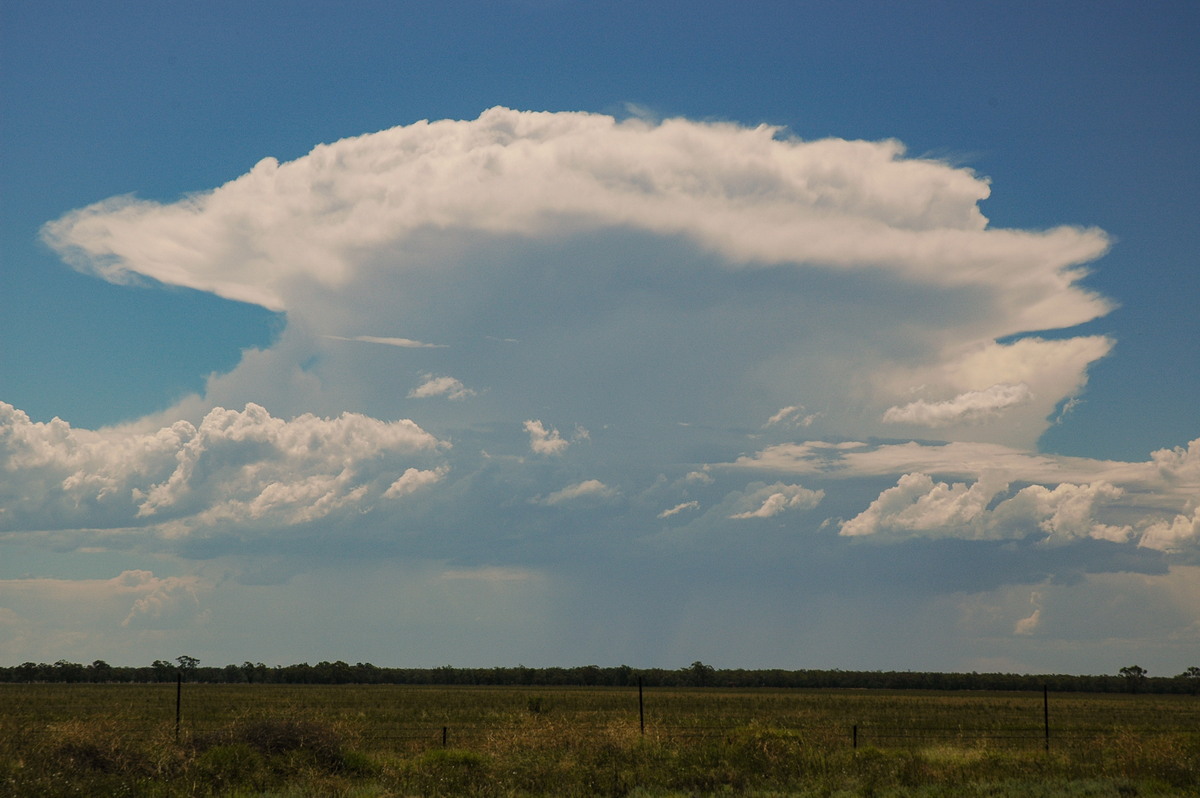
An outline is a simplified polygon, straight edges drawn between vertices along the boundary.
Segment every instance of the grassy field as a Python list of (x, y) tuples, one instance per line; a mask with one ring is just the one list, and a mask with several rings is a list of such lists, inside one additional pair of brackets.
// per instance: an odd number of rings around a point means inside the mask
[(1041, 693), (932, 693), (861, 691), (647, 689), (643, 733), (636, 689), (366, 686), (184, 685), (176, 728), (176, 685), (6, 684), (0, 686), (0, 794), (19, 796), (229, 796), (608, 795), (651, 796), (757, 795), (762, 796), (1200, 796), (1200, 700), (1192, 696), (1050, 694), (1050, 751), (1046, 751)]

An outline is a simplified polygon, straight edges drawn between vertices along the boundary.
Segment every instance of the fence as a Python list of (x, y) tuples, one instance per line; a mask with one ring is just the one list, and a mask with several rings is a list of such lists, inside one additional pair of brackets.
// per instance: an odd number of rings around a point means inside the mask
[(127, 735), (190, 737), (214, 734), (240, 719), (250, 717), (308, 717), (337, 723), (368, 747), (401, 751), (522, 744), (549, 746), (565, 740), (647, 740), (681, 745), (730, 743), (754, 734), (794, 737), (827, 748), (893, 748), (938, 746), (1067, 749), (1130, 738), (1148, 739), (1167, 734), (1200, 735), (1200, 701), (1190, 696), (1056, 696), (1052, 706), (1049, 694), (900, 694), (869, 691), (655, 690), (648, 695), (626, 689), (432, 688), (370, 686), (303, 687), (190, 685), (181, 682), (165, 685), (0, 685), (0, 734), (39, 735), (73, 719), (106, 723)]

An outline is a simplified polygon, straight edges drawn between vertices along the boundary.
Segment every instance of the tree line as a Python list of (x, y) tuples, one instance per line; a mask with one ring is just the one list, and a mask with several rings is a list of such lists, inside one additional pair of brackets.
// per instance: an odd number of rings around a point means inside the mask
[(169, 660), (156, 660), (148, 666), (116, 666), (99, 659), (88, 665), (61, 660), (51, 664), (27, 662), (11, 667), (0, 667), (0, 683), (143, 683), (185, 681), (218, 684), (363, 684), (634, 687), (640, 683), (647, 687), (782, 688), (1033, 691), (1045, 688), (1059, 692), (1200, 693), (1200, 667), (1192, 666), (1176, 676), (1152, 676), (1138, 665), (1122, 667), (1116, 675), (1018, 674), (1009, 673), (758, 669), (718, 669), (698, 661), (679, 669), (586, 666), (533, 668), (520, 665), (514, 667), (460, 668), (447, 665), (433, 668), (397, 668), (339, 661), (273, 666), (246, 661), (240, 665), (202, 666), (197, 658), (185, 655)]

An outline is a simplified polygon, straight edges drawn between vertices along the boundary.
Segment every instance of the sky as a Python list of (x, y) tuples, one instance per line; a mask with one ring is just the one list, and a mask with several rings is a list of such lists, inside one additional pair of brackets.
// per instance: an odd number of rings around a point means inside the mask
[(1161, 677), (1200, 663), (1200, 245), (1195, 186), (1200, 184), (1200, 7), (1191, 2), (626, 2), (543, 0), (151, 3), (2, 0), (0, 25), (0, 664), (64, 660), (136, 665), (186, 654), (208, 664), (341, 660), (399, 667), (616, 665), (682, 667), (1110, 673), (1134, 663)]

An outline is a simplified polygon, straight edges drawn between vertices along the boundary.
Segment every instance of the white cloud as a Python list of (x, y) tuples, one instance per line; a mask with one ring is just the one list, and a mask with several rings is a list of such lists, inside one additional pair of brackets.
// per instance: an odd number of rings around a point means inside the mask
[(883, 416), (884, 423), (904, 423), (930, 427), (942, 427), (960, 423), (977, 423), (987, 420), (1016, 405), (1024, 404), (1032, 398), (1032, 393), (1025, 383), (1014, 384), (997, 384), (981, 391), (968, 391), (946, 401), (934, 402), (918, 400), (905, 405), (888, 408)]
[[(556, 428), (548, 428), (539, 420), (526, 420), (523, 426), (530, 436), (530, 447), (536, 454), (555, 455), (562, 454), (570, 445), (572, 441), (563, 438)], [(581, 427), (577, 427), (572, 440), (576, 441), (587, 440), (590, 436), (587, 430)]]
[(1189, 515), (1179, 514), (1172, 519), (1158, 521), (1149, 525), (1141, 535), (1140, 546), (1170, 552), (1192, 547), (1200, 547), (1200, 506)]
[(1035, 632), (1040, 623), (1041, 617), (1041, 609), (1037, 608), (1028, 616), (1020, 619), (1015, 623), (1013, 633), (1017, 635), (1030, 635)]
[[(1101, 231), (1071, 227), (1031, 232), (990, 227), (978, 204), (991, 193), (988, 180), (948, 163), (908, 157), (898, 141), (797, 140), (777, 128), (671, 119), (658, 123), (583, 113), (539, 113), (493, 108), (474, 120), (422, 122), (327, 144), (287, 164), (267, 158), (237, 180), (167, 205), (123, 196), (83, 208), (45, 226), (43, 237), (76, 267), (120, 283), (143, 276), (287, 312), (288, 329), (269, 351), (247, 354), (234, 374), (215, 376), (206, 387), (208, 407), (257, 401), (280, 413), (335, 412), (347, 406), (386, 416), (390, 394), (370, 354), (321, 344), (329, 339), (381, 343), (408, 350), (430, 373), (450, 371), (467, 384), (488, 384), (510, 420), (525, 416), (553, 393), (571, 408), (607, 403), (603, 419), (645, 417), (649, 411), (708, 424), (739, 424), (766, 416), (770, 427), (822, 425), (822, 434), (888, 435), (884, 414), (913, 400), (913, 386), (926, 385), (926, 396), (959, 398), (908, 409), (911, 424), (950, 423), (983, 413), (977, 394), (989, 410), (1006, 410), (994, 424), (946, 428), (950, 437), (1032, 446), (1053, 408), (1083, 387), (1088, 365), (1109, 352), (1111, 340), (1095, 336), (996, 344), (1005, 336), (1074, 326), (1108, 312), (1110, 304), (1081, 285), (1082, 265), (1104, 254), (1109, 242)], [(992, 385), (1028, 385), (1029, 401), (1004, 403)], [(392, 328), (400, 316), (411, 338), (360, 335), (359, 330)], [(687, 284), (689, 303), (658, 300), (677, 294)], [(823, 410), (802, 413), (794, 395)], [(520, 340), (499, 352), (485, 342)], [(565, 448), (547, 438), (541, 449)], [(632, 268), (648, 279), (625, 279)]]
[(382, 496), (389, 499), (401, 497), (433, 485), (441, 481), (449, 470), (445, 465), (439, 468), (428, 470), (421, 470), (410, 467), (394, 482), (388, 488)]
[(572, 504), (591, 505), (606, 503), (616, 498), (620, 494), (617, 490), (596, 479), (591, 479), (572, 484), (537, 500), (536, 503), (551, 506), (568, 505)]
[[(316, 147), (308, 156), (286, 164), (267, 157), (244, 176), (217, 189), (167, 206), (126, 197), (92, 205), (46, 226), (45, 239), (76, 264), (119, 282), (134, 273), (277, 309), (288, 307), (288, 280), (301, 275), (333, 288), (355, 276), (354, 251), (383, 245), (430, 226), (538, 236), (555, 227), (631, 226), (663, 234), (690, 236), (741, 263), (813, 262), (839, 268), (888, 263), (917, 280), (1005, 286), (1014, 298), (1035, 299), (1019, 310), (1025, 330), (1077, 324), (1105, 311), (1105, 304), (1071, 284), (1081, 276), (1068, 268), (1101, 255), (1108, 243), (1099, 232), (1065, 227), (1038, 233), (990, 229), (976, 204), (989, 195), (988, 183), (967, 171), (929, 160), (906, 159), (900, 143), (829, 140), (805, 142), (783, 137), (779, 129), (671, 119), (656, 125), (584, 113), (535, 113), (493, 108), (472, 121), (423, 122)], [(245, 220), (254, 219), (256, 236), (246, 236)]]
[(700, 506), (698, 501), (693, 500), (677, 504), (673, 507), (663, 511), (658, 514), (656, 518), (663, 519), (677, 515), (687, 510), (696, 509)]
[(322, 337), (334, 340), (373, 343), (403, 348), (413, 348), (417, 349), (428, 348), (440, 349), (446, 347), (446, 345), (427, 343), (406, 338), (393, 337), (357, 336), (350, 337), (333, 335), (326, 335)]
[(289, 421), (271, 416), (264, 408), (250, 404), (242, 412), (218, 408), (208, 413), (197, 427), (183, 421), (151, 433), (77, 430), (57, 419), (48, 423), (31, 422), (27, 415), (0, 402), (0, 528), (14, 531), (80, 527), (112, 529), (168, 523), (174, 534), (213, 524), (290, 525), (311, 522), (342, 509), (369, 509), (371, 500), (405, 479), (413, 459), (435, 456), (447, 446), (409, 420), (385, 422), (349, 412), (332, 419), (305, 414)]
[(821, 415), (817, 413), (807, 413), (803, 405), (794, 405), (782, 408), (770, 417), (764, 426), (769, 427), (778, 425), (792, 427), (809, 427)]
[(825, 496), (824, 490), (810, 490), (798, 485), (791, 485), (777, 483), (757, 490), (745, 497), (744, 503), (754, 508), (728, 516), (733, 519), (770, 518), (790, 510), (799, 510), (815, 508)]
[(460, 380), (447, 376), (434, 377), (431, 373), (422, 376), (423, 383), (409, 392), (408, 398), (426, 398), (440, 396), (444, 396), (452, 400), (461, 400), (476, 395), (475, 391), (465, 387)]
[(935, 482), (925, 473), (904, 474), (894, 487), (886, 489), (860, 514), (842, 523), (840, 534), (846, 536), (880, 536), (891, 539), (914, 537), (950, 537), (970, 539), (1022, 538), (1041, 532), (1046, 541), (1058, 543), (1089, 538), (1124, 542), (1130, 538), (1131, 527), (1107, 524), (1099, 521), (1097, 515), (1123, 495), (1120, 489), (1103, 482), (1085, 485), (1061, 484), (1052, 489), (1033, 484), (990, 506), (1007, 491), (1009, 485), (994, 474), (986, 474), (974, 484)]
[(898, 444), (872, 444), (850, 441), (838, 443), (808, 442), (770, 445), (755, 454), (740, 457), (728, 467), (844, 479), (868, 476), (884, 476), (913, 472), (977, 478), (984, 473), (1002, 475), (1005, 480), (1048, 483), (1104, 481), (1152, 492), (1168, 504), (1178, 504), (1200, 495), (1200, 446), (1196, 440), (1185, 447), (1155, 451), (1148, 462), (1112, 461), (1038, 453), (990, 443), (952, 442), (941, 444), (927, 444), (914, 441)]

